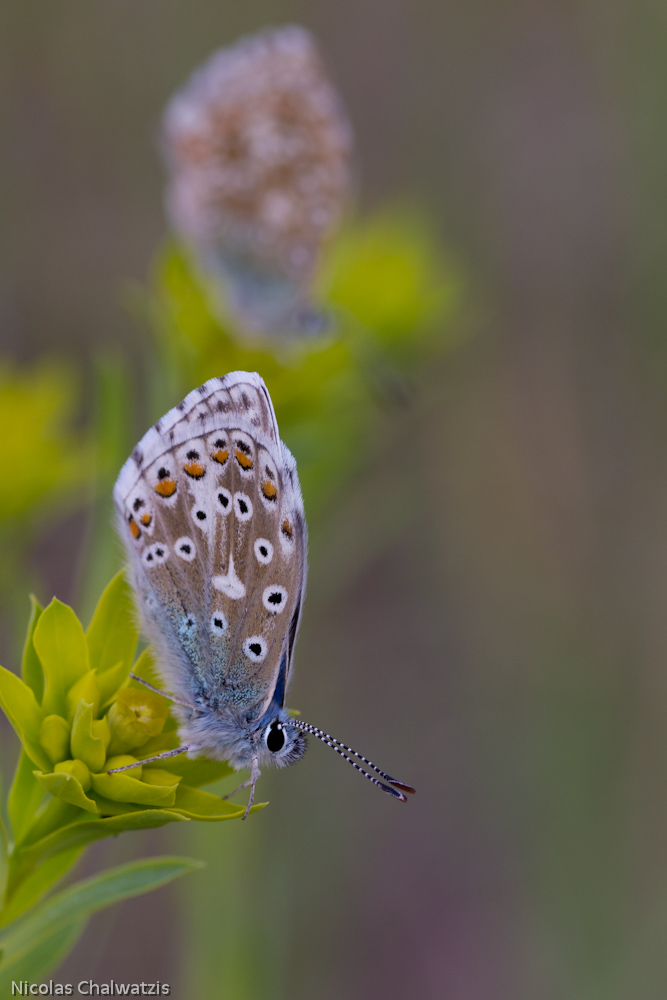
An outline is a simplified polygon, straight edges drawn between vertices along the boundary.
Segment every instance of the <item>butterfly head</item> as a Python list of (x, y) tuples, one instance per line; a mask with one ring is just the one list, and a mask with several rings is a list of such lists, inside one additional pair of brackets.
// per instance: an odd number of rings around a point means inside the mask
[(259, 760), (261, 764), (270, 764), (277, 767), (284, 767), (294, 763), (302, 757), (307, 748), (307, 742), (302, 733), (290, 725), (290, 716), (284, 709), (276, 713), (260, 731)]

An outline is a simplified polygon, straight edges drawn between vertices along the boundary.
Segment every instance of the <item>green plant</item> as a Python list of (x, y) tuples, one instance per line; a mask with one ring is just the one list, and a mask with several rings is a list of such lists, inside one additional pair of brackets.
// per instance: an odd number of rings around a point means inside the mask
[(176, 727), (166, 699), (150, 692), (130, 678), (130, 670), (146, 679), (155, 680), (151, 651), (145, 649), (133, 663), (138, 639), (129, 589), (122, 572), (105, 589), (86, 633), (72, 608), (54, 599), (45, 610), (34, 600), (20, 677), (0, 666), (0, 704), (21, 741), (22, 748), (7, 803), (7, 823), (0, 826), (0, 986), (7, 975), (17, 979), (24, 962), (30, 965), (32, 980), (36, 967), (47, 969), (71, 948), (91, 913), (122, 898), (147, 891), (196, 867), (197, 862), (168, 858), (143, 860), (74, 885), (45, 901), (44, 897), (69, 870), (90, 843), (128, 831), (147, 829), (190, 820), (217, 821), (242, 817), (244, 810), (201, 788), (231, 773), (228, 763), (174, 758), (157, 767), (152, 764), (133, 769), (132, 774), (107, 774), (109, 767), (140, 760), (177, 745)]
[(283, 438), (295, 455), (310, 521), (330, 504), (338, 486), (365, 464), (368, 450), (384, 409), (408, 404), (413, 395), (412, 378), (451, 349), (461, 335), (452, 322), (460, 301), (460, 279), (453, 265), (441, 251), (430, 229), (417, 214), (393, 209), (349, 227), (333, 244), (319, 280), (319, 296), (331, 318), (331, 332), (320, 337), (254, 340), (246, 338), (221, 317), (217, 305), (220, 292), (204, 279), (185, 248), (169, 243), (156, 260), (152, 290), (136, 290), (132, 304), (148, 319), (160, 364), (151, 366), (153, 406), (148, 419), (155, 420), (186, 393), (211, 377), (235, 370), (260, 371), (271, 392)]

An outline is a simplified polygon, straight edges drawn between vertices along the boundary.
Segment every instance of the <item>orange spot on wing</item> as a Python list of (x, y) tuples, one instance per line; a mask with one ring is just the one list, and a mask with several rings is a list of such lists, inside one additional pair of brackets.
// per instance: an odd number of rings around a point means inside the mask
[(135, 539), (139, 539), (141, 536), (141, 531), (133, 516), (131, 514), (128, 519), (129, 527), (132, 535)]
[(237, 448), (235, 454), (237, 460), (240, 466), (245, 470), (252, 469), (253, 465), (253, 461), (251, 457), (245, 454), (244, 452)]
[(176, 483), (172, 479), (166, 478), (159, 481), (155, 487), (155, 492), (163, 498), (169, 498), (175, 494), (177, 489)]
[(140, 516), (140, 521), (142, 525), (146, 527), (150, 526), (152, 519), (152, 515), (148, 513), (145, 513)]
[(195, 461), (189, 461), (184, 466), (184, 471), (192, 478), (197, 479), (201, 479), (204, 475), (206, 471), (206, 467), (202, 463)]
[(228, 458), (228, 449), (220, 449), (213, 452), (211, 456), (214, 460), (224, 466)]
[(293, 530), (288, 520), (286, 518), (282, 524), (281, 529), (283, 533), (290, 541), (293, 537)]
[(276, 486), (270, 480), (266, 480), (266, 481), (262, 483), (262, 492), (265, 498), (271, 501), (276, 500), (278, 491)]

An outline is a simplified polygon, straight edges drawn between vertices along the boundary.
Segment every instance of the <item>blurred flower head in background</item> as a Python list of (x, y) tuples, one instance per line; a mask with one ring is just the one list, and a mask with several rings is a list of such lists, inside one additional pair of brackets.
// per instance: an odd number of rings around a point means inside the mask
[(340, 220), (350, 189), (351, 130), (338, 94), (327, 79), (313, 36), (300, 27), (291, 26), (254, 35), (214, 54), (167, 106), (164, 123), (164, 143), (170, 178), (167, 196), (168, 210), (176, 231), (194, 247), (206, 272), (224, 283), (226, 302), (246, 332), (262, 335), (312, 332), (323, 325), (309, 299), (322, 247)]

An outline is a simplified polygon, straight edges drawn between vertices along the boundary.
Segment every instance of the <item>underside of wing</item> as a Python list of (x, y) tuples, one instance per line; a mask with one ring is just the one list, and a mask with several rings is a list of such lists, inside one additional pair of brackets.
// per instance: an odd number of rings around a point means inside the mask
[(172, 410), (146, 434), (121, 472), (114, 493), (123, 537), (129, 552), (145, 628), (156, 647), (166, 679), (180, 696), (223, 711), (256, 714), (271, 701), (282, 661), (288, 670), (299, 618), (306, 574), (306, 526), (294, 459), (280, 441), (271, 400), (260, 376), (236, 372), (221, 379), (212, 379)]

